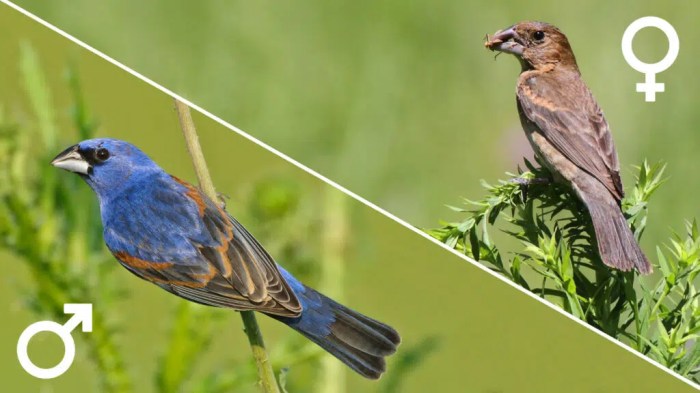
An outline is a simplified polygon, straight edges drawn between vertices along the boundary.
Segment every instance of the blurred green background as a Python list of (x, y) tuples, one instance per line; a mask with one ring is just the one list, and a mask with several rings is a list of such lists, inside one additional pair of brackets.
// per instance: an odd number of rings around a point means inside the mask
[[(413, 223), (428, 226), (449, 215), (442, 205), (479, 191), (478, 179), (499, 177), (516, 166), (525, 145), (514, 108), (513, 91), (518, 68), (514, 60), (501, 56), (497, 62), (482, 47), (482, 36), (526, 17), (556, 22), (569, 34), (585, 77), (601, 103), (613, 127), (623, 166), (640, 162), (643, 157), (668, 160), (671, 178), (656, 200), (647, 241), (663, 239), (668, 227), (680, 228), (683, 218), (698, 215), (690, 194), (700, 186), (690, 175), (691, 153), (697, 145), (691, 126), (696, 115), (691, 109), (698, 81), (691, 76), (693, 49), (685, 45), (695, 33), (692, 12), (667, 5), (671, 14), (635, 3), (635, 14), (608, 3), (549, 7), (523, 14), (507, 4), (471, 5), (448, 2), (388, 2), (296, 4), (291, 2), (120, 2), (73, 2), (19, 2), (105, 52)], [(347, 304), (394, 325), (404, 336), (404, 349), (436, 336), (439, 347), (404, 379), (401, 391), (521, 392), (524, 383), (533, 391), (605, 391), (628, 389), (639, 391), (685, 391), (687, 387), (440, 249), (354, 201), (346, 201), (352, 218), (345, 281)], [(65, 80), (67, 65), (73, 64), (82, 78), (86, 102), (99, 122), (99, 135), (126, 139), (141, 147), (170, 172), (194, 180), (170, 98), (5, 7), (0, 10), (0, 101), (13, 122), (32, 122), (18, 74), (20, 41), (35, 46), (54, 93), (57, 121), (66, 145), (75, 142), (68, 111), (70, 99)], [(312, 201), (328, 187), (290, 165), (201, 116), (195, 117), (218, 190), (231, 196), (228, 207), (234, 215), (254, 183), (272, 177), (291, 178)], [(152, 391), (153, 373), (173, 309), (180, 301), (116, 268), (113, 279), (129, 293), (112, 311), (124, 322), (118, 337), (138, 391)], [(32, 286), (24, 267), (13, 255), (1, 254), (8, 271), (0, 290), (7, 322), (0, 327), (0, 370), (13, 391), (70, 391), (92, 385), (95, 369), (80, 353), (72, 370), (55, 381), (36, 381), (20, 369), (13, 353), (21, 329), (38, 318), (23, 307), (22, 293)], [(658, 79), (668, 84), (655, 105), (646, 104), (633, 87), (643, 77), (629, 68), (621, 57), (618, 43), (625, 26), (638, 16), (652, 13), (670, 20), (681, 35), (681, 53), (675, 65)], [(196, 372), (227, 362), (248, 360), (248, 350), (237, 317), (230, 315), (230, 329), (221, 335)], [(288, 332), (277, 324), (260, 317), (270, 348)], [(348, 391), (375, 391), (375, 386), (348, 373)], [(638, 50), (652, 57), (664, 48), (662, 37), (643, 34), (655, 45)], [(35, 345), (58, 346), (48, 338)], [(584, 14), (597, 21), (584, 24)]]
[[(141, 2), (134, 0), (92, 2), (85, 0), (58, 1), (20, 0), (18, 4), (264, 141), (415, 225), (432, 228), (438, 218), (453, 218), (442, 205), (482, 194), (478, 180), (503, 178), (530, 150), (521, 130), (513, 97), (519, 66), (511, 56), (495, 56), (482, 47), (484, 36), (521, 20), (532, 19), (555, 23), (569, 36), (584, 77), (607, 115), (620, 156), (624, 184), (631, 184), (634, 164), (667, 160), (670, 180), (654, 199), (643, 246), (649, 252), (668, 235), (668, 227), (681, 231), (684, 219), (699, 216), (700, 208), (693, 196), (700, 191), (700, 176), (694, 176), (700, 136), (697, 131), (700, 80), (697, 76), (700, 31), (697, 27), (700, 3), (674, 0), (665, 2), (649, 1), (479, 1), (248, 1), (215, 0), (201, 3), (179, 0)], [(667, 87), (654, 104), (644, 102), (643, 95), (635, 92), (635, 83), (644, 81), (643, 75), (626, 65), (619, 44), (624, 30), (634, 19), (651, 14), (668, 20), (680, 35), (681, 49), (675, 64), (656, 79)], [(650, 63), (660, 60), (668, 48), (662, 31), (644, 28), (635, 38), (634, 48), (639, 58)]]

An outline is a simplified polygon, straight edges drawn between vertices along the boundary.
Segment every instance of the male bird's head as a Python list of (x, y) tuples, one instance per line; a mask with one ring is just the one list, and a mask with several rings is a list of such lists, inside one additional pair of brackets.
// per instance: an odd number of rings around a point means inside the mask
[(53, 166), (73, 172), (81, 176), (101, 198), (116, 194), (130, 186), (134, 180), (145, 178), (148, 174), (161, 172), (160, 168), (144, 153), (134, 146), (126, 142), (114, 139), (101, 138), (83, 141), (66, 149), (55, 157), (51, 162)]
[(524, 70), (533, 69), (537, 70), (555, 66), (578, 70), (576, 60), (567, 38), (557, 27), (546, 23), (525, 21), (499, 31), (489, 37), (485, 45), (488, 49), (512, 54), (518, 57)]

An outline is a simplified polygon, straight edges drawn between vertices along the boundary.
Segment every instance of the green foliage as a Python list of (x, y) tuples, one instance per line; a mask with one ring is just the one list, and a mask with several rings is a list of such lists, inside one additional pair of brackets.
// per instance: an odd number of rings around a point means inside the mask
[[(556, 183), (541, 182), (540, 179), (551, 179), (551, 175), (543, 165), (537, 167), (526, 161), (527, 171), (495, 185), (483, 184), (489, 195), (478, 201), (466, 200), (467, 208), (451, 208), (467, 216), (462, 221), (446, 223), (441, 227), (427, 231), (435, 238), (477, 260), (541, 297), (560, 306), (569, 313), (683, 375), (697, 381), (700, 370), (700, 347), (696, 343), (700, 329), (700, 309), (697, 291), (697, 276), (700, 271), (700, 239), (695, 221), (687, 224), (687, 232), (684, 236), (674, 235), (664, 253), (657, 247), (658, 261), (655, 276), (641, 277), (635, 272), (622, 272), (610, 269), (602, 263), (597, 252), (592, 225), (585, 207), (566, 186)], [(622, 209), (638, 240), (646, 227), (648, 200), (663, 182), (664, 166), (644, 163), (638, 169), (635, 187), (623, 200)], [(504, 253), (494, 242), (489, 232), (494, 226), (506, 235), (503, 242), (514, 238), (518, 245)]]
[[(24, 289), (26, 305), (38, 315), (56, 320), (64, 320), (63, 304), (89, 301), (97, 304), (109, 305), (120, 295), (107, 277), (115, 264), (103, 245), (100, 232), (93, 229), (100, 227), (99, 212), (90, 189), (81, 185), (77, 177), (58, 180), (58, 172), (47, 163), (60, 150), (51, 95), (35, 52), (28, 44), (22, 44), (20, 69), (27, 98), (32, 110), (31, 120), (13, 124), (4, 115), (0, 128), (0, 228), (0, 247), (7, 248), (23, 258), (34, 281), (34, 287)], [(90, 357), (101, 371), (99, 381), (101, 390), (109, 392), (122, 392), (131, 390), (131, 382), (124, 369), (124, 359), (120, 354), (115, 340), (117, 328), (115, 319), (103, 312), (109, 307), (94, 307), (93, 312), (93, 333), (83, 335), (88, 346)], [(84, 115), (72, 117), (74, 127), (89, 134), (93, 132), (86, 109), (82, 104), (79, 112)], [(80, 90), (71, 89), (74, 101), (81, 102)]]
[[(155, 381), (158, 392), (175, 392), (184, 391), (183, 387), (191, 378), (195, 368), (191, 366), (201, 360), (204, 351), (209, 347), (216, 327), (223, 328), (221, 318), (217, 318), (209, 309), (186, 302), (180, 302), (177, 307), (166, 347), (167, 351), (163, 353), (159, 362)], [(209, 378), (215, 378), (215, 374)]]

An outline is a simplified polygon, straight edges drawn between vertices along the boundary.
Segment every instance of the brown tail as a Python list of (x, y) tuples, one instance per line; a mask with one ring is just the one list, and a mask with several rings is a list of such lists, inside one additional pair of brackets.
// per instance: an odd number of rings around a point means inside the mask
[(616, 200), (603, 185), (596, 180), (591, 179), (583, 184), (573, 186), (589, 211), (593, 225), (601, 259), (608, 266), (624, 271), (628, 271), (635, 267), (642, 274), (648, 274), (652, 272), (652, 267), (640, 248)]

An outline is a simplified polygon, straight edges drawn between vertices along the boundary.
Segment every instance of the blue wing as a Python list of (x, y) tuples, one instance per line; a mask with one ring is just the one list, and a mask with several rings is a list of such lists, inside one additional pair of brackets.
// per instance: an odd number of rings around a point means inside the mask
[(176, 178), (166, 175), (153, 177), (137, 184), (129, 191), (109, 201), (109, 209), (102, 209), (105, 241), (116, 258), (132, 273), (186, 299), (207, 305), (244, 310), (254, 310), (280, 316), (298, 316), (303, 308), (293, 290), (282, 276), (275, 262), (263, 248), (243, 226), (193, 186)]

